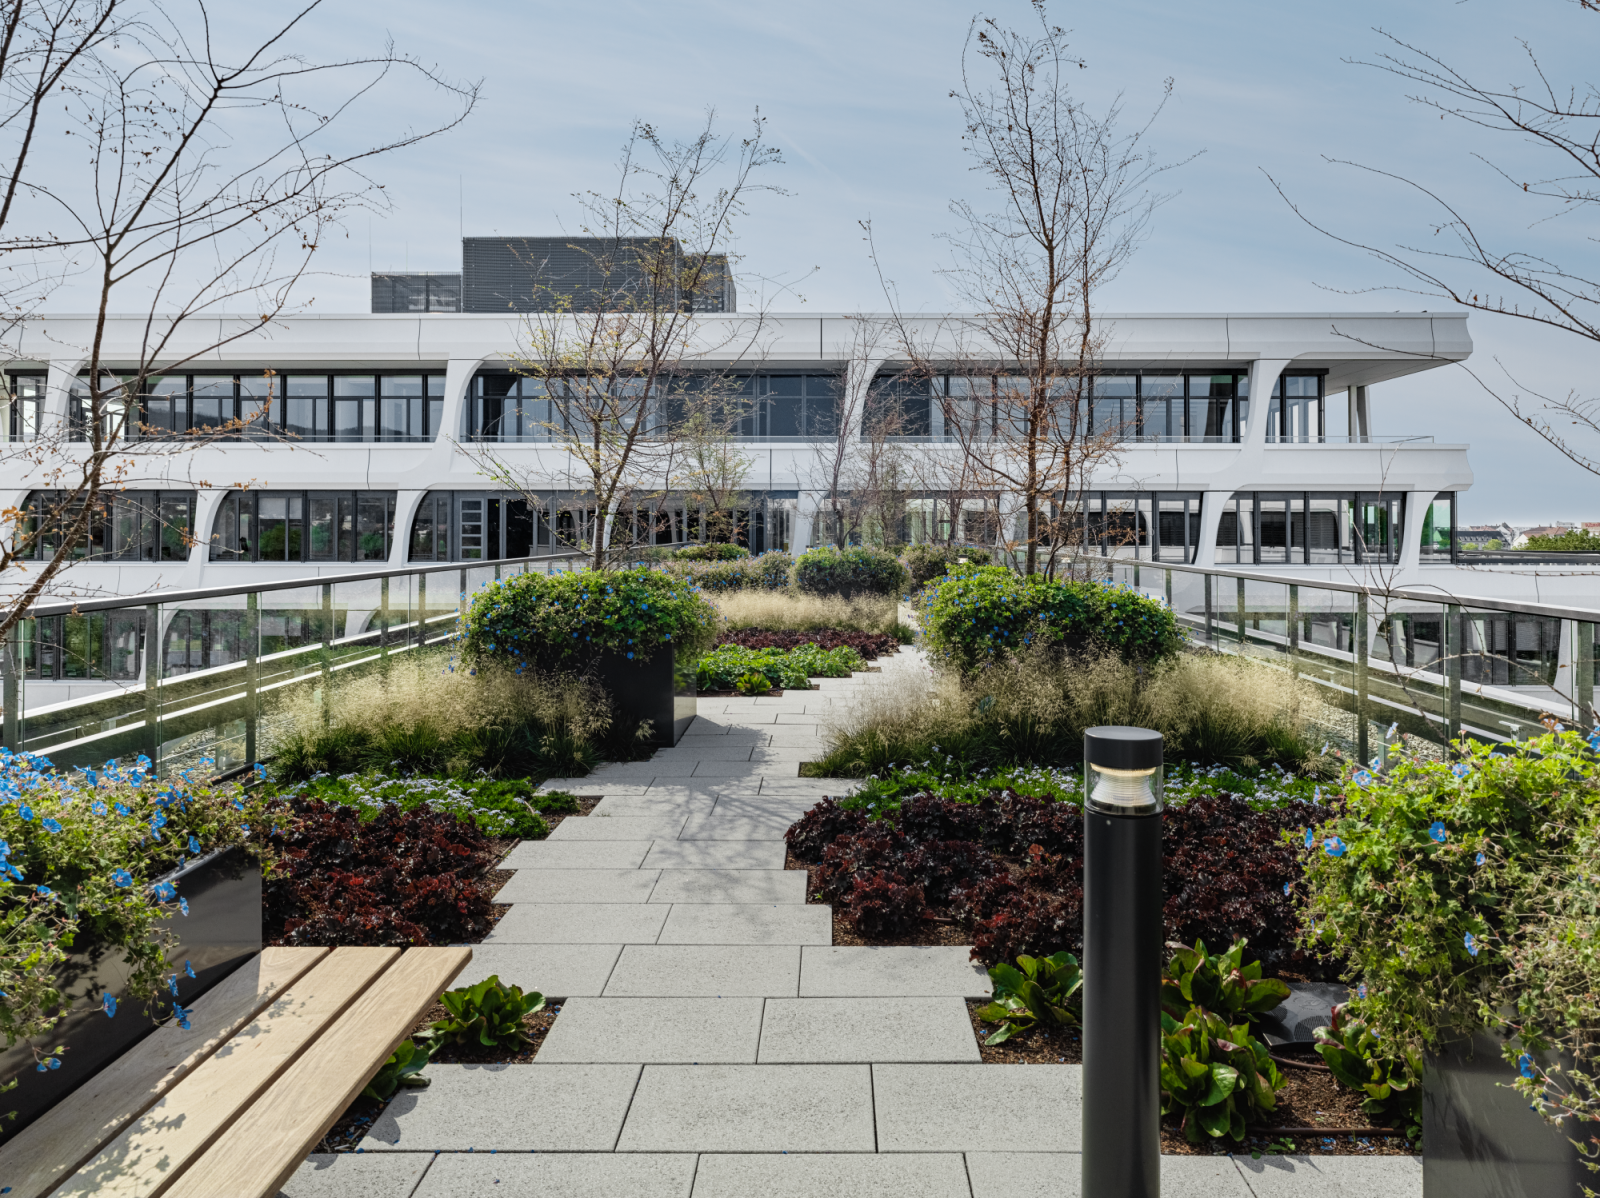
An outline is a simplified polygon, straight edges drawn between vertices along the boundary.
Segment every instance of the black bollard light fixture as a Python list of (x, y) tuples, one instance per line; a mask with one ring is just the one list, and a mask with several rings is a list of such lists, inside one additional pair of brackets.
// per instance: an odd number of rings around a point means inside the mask
[(1086, 1198), (1157, 1198), (1160, 1192), (1160, 995), (1163, 895), (1162, 870), (1163, 745), (1159, 732), (1131, 727), (1102, 726), (1086, 730), (1083, 875), (1082, 1195)]

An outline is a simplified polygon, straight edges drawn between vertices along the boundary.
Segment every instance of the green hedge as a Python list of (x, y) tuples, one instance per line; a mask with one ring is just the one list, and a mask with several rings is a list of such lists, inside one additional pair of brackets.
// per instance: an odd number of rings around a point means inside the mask
[(924, 544), (915, 544), (905, 549), (904, 560), (913, 586), (920, 587), (937, 578), (945, 576), (951, 567), (962, 564), (988, 564), (993, 560), (989, 550), (971, 546), (948, 546)]
[(647, 662), (660, 648), (697, 650), (710, 646), (717, 629), (717, 614), (690, 580), (663, 571), (637, 568), (605, 572), (585, 570), (554, 574), (526, 573), (489, 584), (473, 598), (463, 622), (462, 653), (469, 664), (499, 661), (521, 668), (555, 669), (580, 668), (599, 654), (611, 652)]
[(808, 550), (800, 556), (795, 567), (795, 581), (800, 590), (815, 594), (843, 594), (849, 596), (864, 594), (894, 595), (902, 592), (910, 582), (906, 570), (892, 554), (871, 547), (855, 546), (840, 550), (830, 546), (819, 546)]
[(1070, 650), (1109, 649), (1128, 662), (1149, 662), (1177, 654), (1185, 639), (1170, 608), (1127, 587), (1094, 582), (1058, 581), (1040, 575), (1022, 576), (1002, 566), (957, 566), (949, 575), (923, 591), (921, 615), (926, 647), (932, 656), (966, 672), (1001, 659), (1022, 648), (1038, 645), (1060, 646)]
[(745, 559), (750, 556), (749, 551), (741, 546), (728, 543), (714, 542), (710, 543), (691, 545), (676, 551), (673, 555), (675, 560), (686, 561), (722, 562)]
[(862, 658), (847, 645), (827, 650), (813, 644), (802, 644), (790, 650), (772, 648), (751, 649), (736, 645), (723, 645), (702, 656), (698, 663), (698, 685), (701, 690), (734, 690), (740, 679), (751, 673), (763, 674), (776, 688), (807, 689), (810, 677), (846, 677), (867, 667)]
[(734, 590), (781, 590), (788, 587), (794, 564), (789, 555), (780, 551), (770, 551), (753, 558), (747, 557), (738, 560), (718, 561), (675, 562), (671, 568), (673, 573), (689, 580), (706, 591), (719, 592)]

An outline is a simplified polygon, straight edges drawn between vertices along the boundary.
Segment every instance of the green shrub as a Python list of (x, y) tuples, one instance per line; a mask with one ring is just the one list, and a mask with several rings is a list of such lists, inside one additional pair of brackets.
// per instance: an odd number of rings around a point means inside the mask
[(1039, 575), (1023, 576), (1002, 566), (960, 567), (922, 593), (922, 624), (929, 653), (934, 658), (965, 673), (1031, 647), (1115, 653), (1128, 662), (1151, 662), (1173, 657), (1185, 641), (1171, 608), (1128, 587), (1094, 582), (1058, 581)]
[(463, 622), (462, 655), (472, 665), (499, 663), (516, 670), (579, 670), (600, 654), (613, 653), (643, 662), (651, 659), (658, 650), (692, 652), (710, 645), (716, 630), (716, 612), (687, 580), (664, 571), (636, 568), (606, 572), (584, 570), (553, 574), (528, 572), (489, 584), (472, 600)]
[(750, 552), (745, 548), (730, 543), (713, 542), (687, 546), (674, 552), (673, 559), (681, 561), (710, 562), (725, 562), (748, 558)]
[(1276, 1091), (1285, 1084), (1266, 1047), (1251, 1034), (1248, 1022), (1230, 1026), (1219, 1016), (1197, 1005), (1188, 1009), (1180, 1020), (1163, 1010), (1160, 1076), (1163, 1115), (1182, 1114), (1181, 1127), (1189, 1143), (1200, 1143), (1203, 1136), (1243, 1141), (1247, 1125), (1276, 1108)]
[(906, 548), (903, 557), (913, 587), (921, 587), (933, 580), (945, 576), (951, 567), (963, 564), (985, 565), (992, 561), (991, 552), (987, 549), (970, 546), (949, 546), (926, 544), (915, 544)]
[(789, 555), (780, 551), (769, 551), (756, 557), (745, 557), (735, 560), (675, 562), (668, 568), (671, 573), (688, 580), (709, 594), (721, 594), (744, 591), (782, 591), (788, 587), (794, 563)]
[(1036, 1026), (1071, 1025), (1079, 1022), (1071, 1007), (1082, 984), (1082, 973), (1077, 959), (1070, 953), (1060, 952), (1045, 958), (1018, 956), (1016, 966), (1001, 963), (990, 968), (994, 1001), (977, 1011), (979, 1019), (1001, 1025), (985, 1039), (985, 1045), (995, 1045)]
[(1531, 551), (1600, 553), (1600, 537), (1584, 529), (1574, 529), (1555, 535), (1529, 537), (1522, 548)]
[(865, 669), (865, 663), (855, 651), (847, 647), (825, 650), (815, 645), (804, 644), (792, 649), (750, 649), (736, 645), (722, 645), (701, 656), (698, 662), (698, 687), (704, 691), (735, 689), (746, 675), (757, 674), (767, 680), (767, 688), (808, 689), (810, 677), (847, 677), (856, 671)]
[(527, 839), (542, 839), (550, 828), (538, 809), (538, 796), (526, 781), (471, 778), (397, 777), (371, 773), (315, 777), (298, 785), (285, 787), (283, 792), (356, 808), (364, 820), (376, 818), (386, 804), (395, 803), (404, 812), (424, 807), (470, 821), (487, 836), (501, 837), (514, 835)]
[(402, 1041), (386, 1060), (372, 1080), (361, 1092), (361, 1097), (380, 1102), (388, 1102), (399, 1087), (422, 1088), (430, 1085), (430, 1079), (420, 1076), (421, 1071), (431, 1060), (431, 1049), (427, 1046), (418, 1046), (410, 1038)]
[(1334, 1007), (1330, 1026), (1315, 1029), (1316, 1049), (1338, 1083), (1366, 1094), (1361, 1106), (1364, 1112), (1383, 1125), (1403, 1124), (1412, 1139), (1419, 1139), (1422, 1131), (1422, 1058), (1414, 1051), (1391, 1052), (1363, 1020), (1351, 1015), (1346, 1004)]
[(521, 1044), (529, 1041), (522, 1022), (526, 1016), (543, 1009), (546, 1003), (542, 994), (501, 983), (496, 974), (472, 986), (454, 989), (441, 995), (438, 1002), (446, 1008), (447, 1017), (433, 1023), (423, 1035), (433, 1045), (474, 1043), (489, 1048)]
[(544, 814), (557, 815), (576, 814), (580, 809), (579, 798), (568, 792), (556, 790), (551, 791), (535, 790), (532, 794), (530, 800), (536, 809)]
[(896, 630), (897, 599), (885, 596), (857, 596), (847, 600), (835, 595), (820, 596), (789, 590), (744, 590), (716, 593), (710, 597), (729, 629), (757, 629), (771, 631), (816, 631), (828, 629), (900, 635)]
[(849, 597), (859, 594), (898, 595), (907, 587), (909, 579), (905, 569), (893, 555), (881, 550), (860, 546), (839, 550), (831, 546), (819, 546), (805, 551), (795, 564), (795, 582), (800, 591), (820, 595), (836, 594)]
[[(1506, 1076), (1547, 1118), (1600, 1118), (1600, 1098), (1589, 1049), (1600, 1023), (1600, 909), (1595, 899), (1600, 866), (1600, 741), (1563, 730), (1508, 746), (1456, 741), (1454, 765), (1393, 756), (1387, 777), (1356, 769), (1345, 782), (1343, 813), (1305, 833), (1307, 897), (1302, 922), (1317, 942), (1347, 960), (1361, 986), (1352, 1007), (1396, 1053), (1426, 1053), (1487, 1027), (1505, 1036)], [(1551, 1053), (1572, 1054), (1577, 1063), (1558, 1072), (1546, 1064)]]
[(1280, 979), (1262, 979), (1262, 962), (1256, 959), (1248, 965), (1241, 964), (1247, 941), (1240, 936), (1224, 954), (1209, 954), (1203, 941), (1197, 941), (1193, 948), (1178, 947), (1166, 966), (1161, 985), (1163, 1009), (1178, 1019), (1192, 1006), (1199, 1006), (1230, 1021), (1242, 1017), (1247, 1023), (1281, 1004), (1290, 994), (1290, 987)]
[(738, 678), (735, 687), (737, 692), (744, 695), (753, 695), (766, 694), (771, 690), (773, 685), (770, 679), (764, 674), (752, 671)]

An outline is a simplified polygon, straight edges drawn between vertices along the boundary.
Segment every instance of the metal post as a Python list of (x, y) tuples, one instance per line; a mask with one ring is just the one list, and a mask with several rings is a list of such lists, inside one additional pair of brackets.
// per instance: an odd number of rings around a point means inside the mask
[(332, 679), (331, 658), (333, 618), (332, 595), (332, 583), (325, 583), (322, 587), (322, 636), (321, 669), (323, 688), (321, 705), (324, 727), (331, 724)]
[(1236, 613), (1237, 637), (1241, 647), (1245, 644), (1246, 638), (1246, 581), (1241, 577), (1237, 582), (1237, 608)]
[(1594, 636), (1596, 625), (1588, 622), (1567, 621), (1571, 637), (1571, 693), (1572, 721), (1582, 728), (1588, 729), (1595, 725), (1593, 697), (1594, 675)]
[(246, 595), (246, 610), (243, 633), (246, 648), (245, 695), (245, 763), (254, 764), (257, 758), (257, 730), (259, 710), (258, 698), (259, 640), (259, 593), (251, 592)]
[(1462, 736), (1461, 698), (1462, 655), (1464, 643), (1463, 618), (1460, 605), (1446, 605), (1443, 624), (1447, 694), (1445, 715), (1447, 743)]
[(412, 622), (416, 636), (415, 647), (419, 649), (426, 645), (427, 623), (427, 574), (421, 573), (414, 575), (417, 581), (415, 608)]
[(151, 761), (151, 772), (158, 774), (160, 769), (160, 748), (159, 725), (160, 714), (159, 685), (162, 669), (160, 605), (146, 605), (142, 633), (145, 685), (144, 736), (145, 754)]
[(1204, 640), (1211, 643), (1215, 638), (1213, 624), (1213, 577), (1208, 573), (1203, 576), (1204, 586), (1205, 627)]
[(1292, 678), (1298, 678), (1299, 671), (1298, 666), (1300, 634), (1299, 589), (1298, 584), (1288, 585), (1287, 632), (1289, 667)]
[(1368, 666), (1368, 594), (1363, 591), (1357, 594), (1353, 634), (1355, 707), (1358, 726), (1357, 733), (1357, 756), (1364, 768), (1369, 761)]
[(386, 674), (389, 666), (389, 659), (390, 591), (390, 580), (386, 575), (380, 581), (379, 642), (380, 655), (382, 668)]
[(1099, 1198), (1157, 1198), (1160, 1193), (1160, 988), (1162, 961), (1162, 738), (1158, 732), (1130, 727), (1099, 727), (1086, 730), (1083, 880), (1082, 1194)]
[(1168, 606), (1171, 607), (1173, 599), (1173, 574), (1172, 570), (1168, 569), (1164, 571), (1165, 577), (1165, 596)]
[(23, 733), (20, 707), (21, 703), (20, 666), (16, 651), (16, 632), (20, 632), (23, 624), (19, 620), (12, 635), (0, 640), (0, 686), (4, 686), (0, 701), (3, 705), (3, 731), (0, 735), (0, 743), (18, 753), (23, 751)]

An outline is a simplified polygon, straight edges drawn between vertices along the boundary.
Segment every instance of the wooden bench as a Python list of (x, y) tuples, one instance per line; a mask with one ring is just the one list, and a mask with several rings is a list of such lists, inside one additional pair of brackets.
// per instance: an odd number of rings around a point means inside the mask
[(470, 947), (427, 949), (367, 948), (270, 948), (197, 1000), (190, 1015), (191, 1031), (164, 1025), (0, 1149), (0, 1187), (10, 1186), (5, 1198), (99, 1195), (153, 1198), (164, 1195), (216, 1198), (272, 1198), (420, 1018), (472, 958)]

